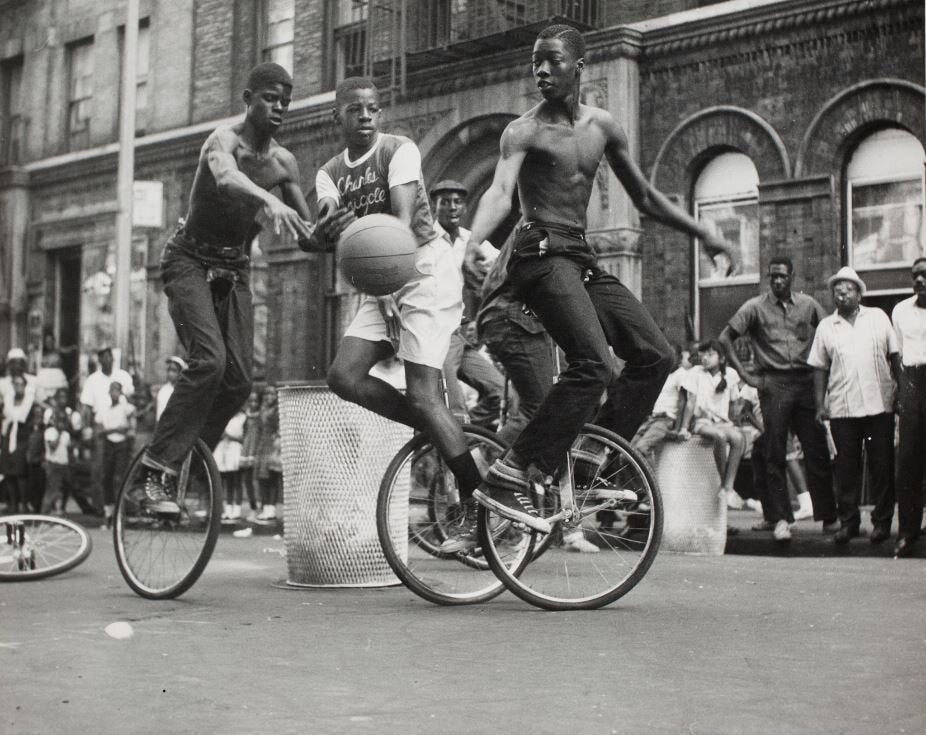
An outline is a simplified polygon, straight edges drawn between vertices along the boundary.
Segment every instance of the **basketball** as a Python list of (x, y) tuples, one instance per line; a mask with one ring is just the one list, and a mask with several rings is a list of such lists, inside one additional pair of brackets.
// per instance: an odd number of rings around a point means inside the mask
[(407, 283), (417, 272), (415, 267), (417, 243), (411, 229), (397, 218), (386, 214), (372, 214), (360, 218), (347, 227), (340, 237), (337, 248), (337, 262), (343, 277), (357, 289), (369, 295), (380, 296), (392, 293)]

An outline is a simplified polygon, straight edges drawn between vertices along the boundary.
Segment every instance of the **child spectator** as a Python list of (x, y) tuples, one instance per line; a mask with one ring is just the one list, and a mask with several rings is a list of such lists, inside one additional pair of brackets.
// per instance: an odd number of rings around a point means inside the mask
[(97, 436), (102, 437), (102, 481), (104, 500), (104, 514), (106, 526), (111, 527), (116, 491), (121, 484), (130, 461), (131, 441), (134, 437), (135, 428), (134, 407), (123, 394), (122, 384), (117, 380), (113, 380), (109, 387), (109, 405), (100, 405), (100, 410), (94, 415)]
[(253, 390), (250, 394), (245, 406), (245, 418), (240, 460), (241, 482), (247, 495), (250, 508), (249, 521), (255, 520), (257, 516), (258, 506), (256, 490), (256, 463), (260, 432), (260, 413), (261, 397), (258, 391)]
[(688, 349), (682, 349), (678, 344), (673, 344), (677, 367), (668, 377), (655, 403), (651, 414), (640, 427), (631, 441), (631, 445), (641, 453), (654, 468), (656, 464), (656, 451), (672, 431), (676, 430), (681, 408), (684, 404), (685, 393), (683, 387), (685, 376), (692, 366), (690, 361), (691, 353)]
[(42, 507), (46, 481), (44, 467), (45, 450), (44, 443), (44, 427), (43, 423), (44, 407), (37, 403), (32, 406), (30, 417), (31, 429), (28, 436), (26, 454), (27, 495), (29, 505), (33, 512), (40, 513)]
[(260, 431), (256, 461), (256, 473), (261, 492), (262, 508), (257, 520), (273, 520), (277, 518), (276, 506), (280, 504), (282, 489), (282, 469), (277, 394), (275, 386), (269, 385), (263, 391), (260, 415)]
[(46, 488), (41, 512), (47, 514), (64, 515), (65, 505), (64, 487), (69, 478), (72, 439), (70, 422), (68, 414), (62, 410), (55, 410), (43, 435), (45, 463)]
[(230, 419), (219, 442), (214, 451), (214, 457), (223, 482), (225, 502), (222, 518), (229, 520), (237, 520), (241, 518), (242, 487), (240, 465), (242, 444), (246, 415), (243, 409)]
[(177, 381), (182, 371), (186, 370), (188, 366), (185, 360), (177, 356), (172, 356), (167, 358), (165, 363), (166, 367), (166, 382), (159, 390), (156, 398), (155, 421), (159, 420), (174, 390)]
[(719, 341), (711, 340), (700, 343), (698, 350), (700, 365), (692, 368), (687, 374), (684, 386), (687, 396), (679, 437), (686, 440), (690, 435), (688, 427), (694, 417), (693, 433), (710, 438), (713, 443), (715, 463), (721, 478), (721, 492), (729, 506), (742, 508), (744, 500), (734, 490), (734, 480), (746, 446), (746, 435), (731, 421), (731, 409), (739, 396), (737, 385), (738, 379), (736, 372), (726, 364), (725, 351)]

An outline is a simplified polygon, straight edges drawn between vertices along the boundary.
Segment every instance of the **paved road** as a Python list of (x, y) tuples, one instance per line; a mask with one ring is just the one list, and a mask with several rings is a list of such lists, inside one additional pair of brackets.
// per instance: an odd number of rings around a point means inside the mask
[[(107, 534), (94, 530), (95, 553), (82, 567), (52, 580), (3, 586), (0, 602), (0, 732), (240, 733), (923, 733), (926, 723), (926, 563), (882, 558), (774, 558), (754, 556), (695, 557), (661, 554), (647, 578), (621, 602), (601, 611), (561, 614), (539, 612), (507, 595), (480, 607), (437, 609), (403, 589), (308, 591), (274, 587), (286, 577), (282, 540), (261, 536), (244, 539), (221, 536), (212, 564), (198, 584), (179, 601), (151, 602), (132, 595), (118, 574)], [(113, 621), (130, 621), (135, 635), (126, 641), (109, 638), (103, 629)]]

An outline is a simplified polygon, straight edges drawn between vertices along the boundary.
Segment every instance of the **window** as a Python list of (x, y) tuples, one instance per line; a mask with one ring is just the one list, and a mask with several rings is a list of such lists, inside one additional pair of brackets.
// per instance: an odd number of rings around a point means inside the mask
[(68, 50), (68, 119), (67, 128), (69, 148), (74, 149), (89, 146), (89, 131), (92, 112), (93, 79), (94, 67), (93, 40), (91, 38), (69, 45)]
[(338, 0), (335, 33), (336, 63), (336, 80), (340, 81), (346, 77), (364, 75), (366, 71), (368, 2), (364, 0)]
[(924, 166), (926, 162), (923, 146), (912, 134), (900, 129), (886, 129), (873, 134), (864, 140), (853, 153), (847, 169), (847, 198), (849, 205), (849, 264), (857, 270), (873, 270), (906, 267), (917, 257), (926, 255), (926, 230), (924, 226)]
[(697, 279), (699, 287), (759, 282), (758, 172), (749, 157), (740, 153), (724, 153), (711, 160), (699, 175), (695, 186), (694, 199), (696, 218), (737, 248), (740, 259), (740, 270), (735, 276), (726, 276), (725, 271), (728, 264), (725, 258), (719, 258), (716, 266), (698, 244), (697, 250)]
[(294, 0), (264, 0), (263, 6), (262, 61), (267, 62), (275, 62), (292, 74), (293, 70), (294, 28), (295, 4)]
[(16, 164), (22, 162), (24, 153), (23, 147), (25, 140), (22, 85), (23, 67), (23, 56), (18, 56), (3, 62), (0, 68), (0, 110), (0, 164)]
[[(135, 135), (144, 135), (147, 129), (149, 121), (148, 86), (150, 63), (150, 23), (148, 18), (143, 18), (139, 22), (136, 51), (136, 89), (135, 112)], [(120, 65), (124, 64), (124, 46), (125, 40), (124, 25), (119, 28), (119, 51)], [(120, 91), (122, 78), (120, 73)]]

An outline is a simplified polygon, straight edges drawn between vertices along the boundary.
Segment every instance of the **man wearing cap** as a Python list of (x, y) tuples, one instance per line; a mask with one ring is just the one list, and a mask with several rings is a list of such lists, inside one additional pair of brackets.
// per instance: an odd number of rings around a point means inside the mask
[(912, 555), (916, 541), (921, 532), (924, 504), (924, 484), (926, 480), (926, 388), (926, 257), (920, 257), (913, 262), (911, 270), (914, 295), (898, 303), (893, 309), (892, 319), (902, 363), (899, 397), (899, 439), (897, 485), (898, 517), (899, 530), (894, 552), (896, 557), (908, 557)]
[[(490, 428), (494, 427), (498, 420), (504, 391), (504, 378), (495, 366), (478, 351), (473, 320), (478, 309), (484, 272), (479, 274), (462, 268), (470, 231), (460, 225), (466, 210), (467, 188), (460, 182), (448, 179), (441, 181), (430, 190), (431, 205), (436, 218), (435, 232), (450, 244), (458, 266), (462, 270), (464, 278), (463, 298), (464, 310), (460, 327), (453, 333), (443, 369), (451, 411), (458, 417), (468, 413), (460, 380), (474, 388), (479, 396), (478, 402), (469, 414), (472, 423)], [(495, 257), (496, 251), (489, 243), (483, 243), (483, 250), (488, 262)]]
[[(809, 295), (792, 292), (793, 264), (789, 256), (779, 255), (771, 258), (768, 267), (769, 291), (746, 301), (722, 330), (719, 339), (726, 348), (729, 362), (746, 384), (757, 389), (765, 427), (762, 439), (767, 478), (766, 497), (761, 498), (764, 518), (753, 530), (772, 530), (776, 541), (785, 542), (791, 539), (790, 525), (794, 522), (786, 481), (786, 449), (789, 428), (797, 435), (803, 449), (815, 520), (823, 521), (823, 533), (833, 533), (840, 529), (832, 483), (832, 472), (824, 429), (815, 421), (813, 370), (806, 361), (818, 324), (827, 315), (822, 306)], [(753, 347), (755, 372), (745, 369), (732, 342), (740, 335), (749, 336)]]
[(843, 267), (827, 281), (837, 310), (818, 325), (807, 362), (814, 368), (814, 392), (817, 420), (822, 426), (828, 418), (836, 451), (834, 469), (837, 481), (837, 503), (840, 526), (834, 537), (836, 544), (844, 544), (859, 535), (860, 521), (859, 506), (863, 471), (862, 452), (866, 448), (871, 491), (875, 504), (871, 514), (872, 528), (870, 543), (879, 544), (889, 538), (894, 509), (894, 457), (893, 453), (895, 385), (900, 373), (900, 359), (896, 337), (886, 313), (882, 309), (866, 307), (860, 304), (866, 285), (852, 268)]
[(159, 420), (170, 398), (174, 391), (174, 386), (182, 371), (186, 370), (188, 366), (185, 360), (178, 356), (170, 356), (165, 360), (166, 372), (166, 382), (159, 390), (156, 399), (156, 406), (155, 421)]

